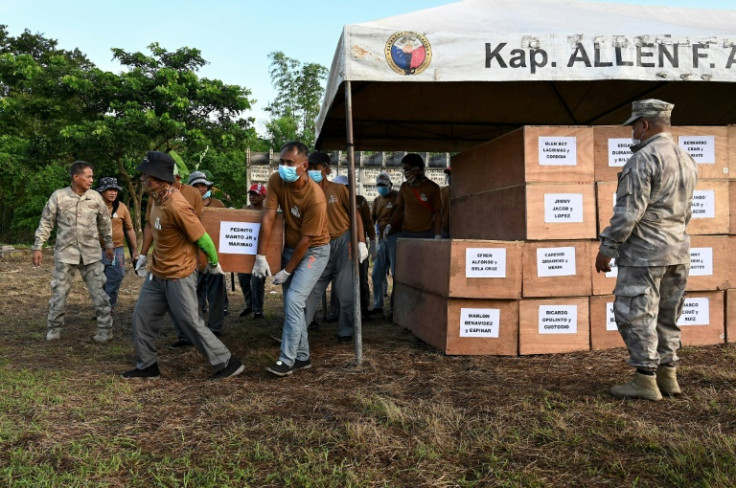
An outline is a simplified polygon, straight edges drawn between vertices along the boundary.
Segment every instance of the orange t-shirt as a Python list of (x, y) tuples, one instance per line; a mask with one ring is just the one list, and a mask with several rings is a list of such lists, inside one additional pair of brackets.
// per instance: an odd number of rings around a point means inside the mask
[(416, 187), (410, 187), (407, 182), (402, 183), (399, 192), (402, 196), (404, 209), (403, 214), (402, 229), (411, 232), (424, 232), (430, 230), (434, 230), (434, 225), (433, 212), (440, 212), (439, 218), (441, 218), (442, 204), (439, 186), (435, 183), (428, 179), (426, 179)]
[(327, 203), (327, 216), (329, 227), (330, 238), (333, 239), (341, 236), (350, 229), (350, 208), (349, 191), (347, 186), (328, 181), (327, 186), (323, 188)]
[(330, 237), (328, 226), (326, 197), (324, 193), (317, 183), (309, 179), (304, 187), (298, 190), (283, 181), (276, 171), (269, 179), (266, 198), (264, 202), (264, 208), (270, 210), (277, 210), (280, 206), (283, 212), (285, 224), (285, 245), (294, 249), (302, 236), (308, 236), (312, 238), (309, 247), (318, 247), (329, 243)]
[(154, 202), (151, 209), (150, 220), (154, 243), (151, 266), (151, 271), (155, 276), (165, 279), (178, 279), (186, 277), (195, 271), (197, 263), (197, 248), (196, 241), (202, 237), (206, 232), (194, 210), (180, 192), (175, 192), (160, 206)]
[(372, 217), (378, 227), (379, 236), (382, 236), (386, 225), (390, 223), (390, 219), (394, 212), (396, 207), (396, 200), (398, 196), (398, 192), (395, 190), (391, 190), (389, 194), (385, 196), (379, 196), (375, 198), (372, 208)]
[(114, 214), (111, 212), (113, 207), (111, 202), (106, 202), (108, 210), (111, 214), (112, 236), (114, 248), (123, 247), (125, 244), (125, 232), (133, 229), (132, 220), (131, 216), (127, 207), (124, 203), (120, 202), (118, 208)]
[[(194, 210), (197, 216), (201, 221), (202, 215), (203, 203), (201, 193), (196, 188), (182, 183), (179, 191)], [(153, 201), (149, 197), (146, 210), (146, 222), (150, 221), (151, 208)]]

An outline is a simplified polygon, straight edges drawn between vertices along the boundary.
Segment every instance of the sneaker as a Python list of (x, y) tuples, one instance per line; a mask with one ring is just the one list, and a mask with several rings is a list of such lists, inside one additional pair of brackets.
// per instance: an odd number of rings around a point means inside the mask
[(255, 312), (252, 318), (254, 320), (262, 319), (264, 318), (264, 314), (261, 312)]
[(113, 339), (113, 334), (112, 329), (98, 329), (96, 335), (92, 337), (94, 341), (100, 343), (104, 343), (109, 341)]
[(229, 316), (229, 308), (224, 308), (223, 315), (225, 316)]
[(189, 340), (185, 339), (180, 339), (168, 346), (169, 349), (174, 350), (192, 346), (193, 345)]
[(294, 367), (292, 366), (288, 366), (284, 363), (279, 360), (272, 365), (265, 368), (265, 370), (277, 376), (284, 377), (292, 374)]
[(245, 317), (251, 313), (252, 311), (252, 309), (250, 308), (246, 308), (238, 315), (241, 317)]
[(53, 329), (49, 329), (46, 336), (46, 340), (50, 341), (55, 340), (59, 340), (60, 336), (61, 328), (51, 328)]
[(133, 369), (125, 372), (120, 375), (123, 379), (146, 378), (158, 378), (160, 375), (159, 369), (157, 363), (153, 363), (152, 365), (146, 368), (142, 369)]
[(311, 361), (310, 359), (304, 360), (300, 360), (296, 359), (292, 369), (294, 370), (303, 369), (308, 369), (312, 367)]
[(237, 358), (232, 356), (228, 362), (227, 366), (219, 370), (214, 374), (210, 377), (210, 381), (214, 381), (231, 377), (236, 376), (242, 373), (245, 369), (243, 363)]

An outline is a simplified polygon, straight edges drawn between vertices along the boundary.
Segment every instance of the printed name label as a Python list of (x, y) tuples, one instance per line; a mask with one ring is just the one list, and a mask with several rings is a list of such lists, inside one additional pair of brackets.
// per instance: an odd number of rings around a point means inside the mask
[(695, 190), (693, 196), (691, 208), (692, 208), (692, 218), (715, 218), (715, 190)]
[(632, 140), (627, 138), (608, 138), (608, 162), (609, 167), (622, 167), (633, 154), (630, 148), (632, 144)]
[(506, 278), (506, 249), (467, 248), (466, 251), (466, 278)]
[(220, 229), (218, 253), (225, 254), (257, 255), (258, 239), (261, 223), (220, 221)]
[(712, 135), (708, 136), (678, 136), (678, 143), (681, 148), (690, 154), (690, 155), (697, 164), (715, 164), (715, 136)]
[(683, 305), (683, 310), (681, 315), (677, 322), (677, 326), (706, 326), (710, 324), (709, 315), (709, 298), (686, 298)]
[(539, 305), (539, 334), (577, 334), (577, 306), (573, 305)]
[(577, 165), (576, 145), (576, 137), (539, 137), (538, 143), (539, 149), (539, 165), (566, 166), (573, 166)]
[(689, 276), (713, 276), (713, 248), (690, 248), (690, 269)]
[(574, 247), (558, 247), (556, 248), (541, 248), (537, 249), (537, 273), (538, 277), (573, 276), (576, 274), (576, 255)]
[(487, 309), (461, 308), (460, 315), (460, 337), (498, 338), (500, 325), (500, 309)]
[(613, 310), (613, 302), (606, 302), (606, 331), (618, 331)]
[(583, 222), (583, 194), (545, 194), (544, 199), (545, 223), (579, 223)]

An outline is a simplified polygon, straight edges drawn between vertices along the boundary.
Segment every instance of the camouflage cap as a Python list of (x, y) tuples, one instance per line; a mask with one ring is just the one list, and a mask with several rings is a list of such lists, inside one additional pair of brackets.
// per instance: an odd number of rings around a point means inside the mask
[(675, 105), (664, 101), (656, 99), (645, 99), (632, 102), (632, 116), (621, 125), (625, 126), (630, 125), (641, 117), (658, 118), (670, 118), (674, 106)]

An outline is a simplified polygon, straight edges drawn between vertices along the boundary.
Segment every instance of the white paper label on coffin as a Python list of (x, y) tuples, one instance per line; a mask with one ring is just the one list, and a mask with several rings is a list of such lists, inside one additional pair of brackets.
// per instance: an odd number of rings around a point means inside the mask
[(573, 193), (575, 194), (544, 194), (544, 201), (545, 223), (583, 223), (583, 194)]
[(261, 223), (220, 221), (220, 228), (218, 253), (223, 254), (232, 254), (253, 255), (257, 254), (259, 232)]
[(538, 323), (539, 329), (539, 334), (577, 334), (577, 305), (539, 305), (539, 319)]
[(466, 251), (466, 278), (506, 278), (506, 249), (490, 248), (468, 248)]
[(500, 320), (500, 309), (487, 309), (461, 308), (460, 315), (460, 328), (459, 333), (460, 337), (495, 338), (499, 338)]

